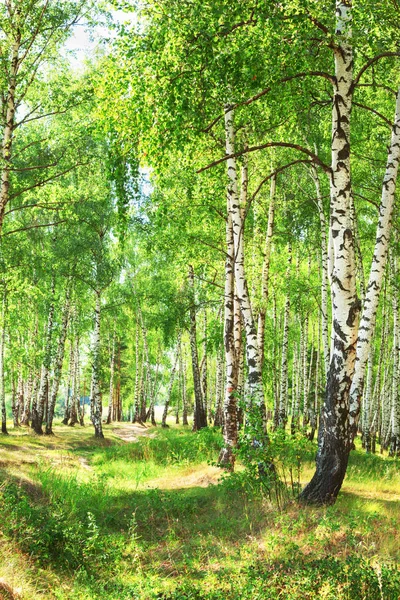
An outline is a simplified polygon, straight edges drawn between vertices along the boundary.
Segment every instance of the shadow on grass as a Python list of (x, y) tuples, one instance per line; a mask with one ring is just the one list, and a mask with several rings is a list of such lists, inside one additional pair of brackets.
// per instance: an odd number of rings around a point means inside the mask
[[(371, 562), (357, 551), (345, 556), (324, 556), (316, 560), (313, 554), (306, 556), (293, 541), (292, 527), (296, 519), (307, 528), (310, 521), (316, 529), (319, 525), (319, 518), (331, 519), (332, 530), (338, 521), (350, 526), (360, 515), (359, 497), (344, 493), (340, 504), (325, 511), (301, 510), (292, 505), (289, 514), (281, 516), (259, 497), (250, 495), (243, 489), (233, 489), (230, 480), (214, 486), (168, 490), (152, 489), (129, 492), (114, 491), (99, 477), (84, 483), (48, 470), (37, 474), (42, 485), (40, 494), (0, 471), (0, 507), (6, 536), (15, 540), (23, 551), (34, 557), (40, 567), (48, 567), (71, 576), (73, 571), (78, 572), (82, 584), (90, 590), (89, 598), (157, 598), (167, 600), (278, 599), (344, 598), (374, 600), (400, 598), (400, 576), (397, 571)], [(251, 543), (258, 535), (281, 527), (285, 516), (287, 529), (273, 560), (264, 555)], [(137, 577), (148, 584), (147, 591), (139, 593), (137, 583), (132, 583), (132, 569), (137, 571)], [(171, 591), (164, 591), (161, 582), (166, 578), (173, 582)], [(396, 503), (387, 500), (382, 502), (390, 513)]]

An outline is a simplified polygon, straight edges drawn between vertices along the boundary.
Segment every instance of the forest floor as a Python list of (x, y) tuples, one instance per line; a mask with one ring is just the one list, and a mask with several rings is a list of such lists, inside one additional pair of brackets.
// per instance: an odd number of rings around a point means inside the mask
[(202, 600), (335, 599), (398, 600), (400, 596), (400, 472), (398, 460), (379, 455), (365, 455), (360, 449), (352, 454), (347, 476), (337, 504), (323, 508), (300, 507), (290, 493), (310, 477), (313, 467), (313, 448), (294, 448), (295, 462), (280, 465), (280, 474), (289, 482), (288, 489), (269, 487), (253, 478), (240, 466), (235, 475), (225, 473), (215, 465), (221, 443), (220, 431), (209, 429), (194, 433), (177, 425), (165, 430), (122, 423), (104, 427), (105, 440), (95, 441), (91, 428), (55, 426), (55, 437), (35, 436), (25, 429), (10, 430), (10, 436), (0, 436), (0, 599), (29, 599)]

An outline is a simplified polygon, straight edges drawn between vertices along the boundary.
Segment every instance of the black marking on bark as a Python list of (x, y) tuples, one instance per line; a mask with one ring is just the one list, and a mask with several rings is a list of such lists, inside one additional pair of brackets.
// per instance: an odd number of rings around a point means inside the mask
[(351, 304), (348, 316), (346, 323), (349, 327), (353, 327), (361, 309), (361, 302), (357, 297), (354, 302)]
[(337, 320), (335, 318), (333, 322), (333, 327), (336, 334), (339, 338), (345, 342), (347, 338), (346, 337), (346, 336), (342, 330)]

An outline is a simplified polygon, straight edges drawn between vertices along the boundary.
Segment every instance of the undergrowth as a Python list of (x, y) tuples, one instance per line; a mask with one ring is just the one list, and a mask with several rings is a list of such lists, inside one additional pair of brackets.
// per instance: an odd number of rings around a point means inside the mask
[[(295, 500), (303, 469), (312, 469), (314, 447), (302, 438), (271, 436), (267, 446), (254, 446), (245, 468), (224, 476), (218, 485), (186, 487), (169, 490), (149, 487), (152, 477), (170, 476), (216, 462), (221, 444), (221, 433), (211, 428), (195, 433), (181, 429), (159, 431), (155, 437), (142, 437), (138, 442), (105, 446), (76, 445), (73, 453), (84, 457), (88, 464), (83, 480), (79, 472), (55, 467), (43, 462), (32, 467), (32, 484), (24, 485), (6, 473), (0, 474), (0, 508), (3, 535), (34, 561), (38, 569), (38, 585), (43, 568), (54, 574), (52, 586), (45, 589), (43, 597), (60, 599), (215, 600), (308, 599), (394, 600), (400, 597), (398, 529), (400, 525), (397, 502), (385, 495), (373, 500), (364, 497), (358, 490), (383, 478), (389, 488), (396, 492), (399, 478), (398, 461), (356, 453), (351, 455), (348, 483), (335, 506), (324, 508), (299, 508)], [(138, 485), (132, 489), (124, 483), (129, 476), (138, 476)], [(267, 468), (272, 461), (278, 478), (268, 476)], [(275, 498), (277, 485), (282, 492), (279, 500)], [(126, 467), (119, 476), (121, 464)]]

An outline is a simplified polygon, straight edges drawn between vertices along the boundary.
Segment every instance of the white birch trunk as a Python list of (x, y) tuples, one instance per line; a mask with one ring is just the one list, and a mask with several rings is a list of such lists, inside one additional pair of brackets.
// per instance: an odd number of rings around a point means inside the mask
[(400, 155), (400, 87), (397, 96), (395, 117), (386, 167), (383, 183), (376, 238), (375, 247), (359, 330), (356, 351), (356, 360), (355, 371), (350, 393), (350, 424), (353, 438), (356, 434), (363, 390), (365, 370), (370, 346), (374, 331), (379, 300), (387, 260), (394, 202)]
[(100, 355), (101, 333), (101, 294), (100, 290), (95, 290), (95, 297), (94, 329), (93, 333), (92, 348), (92, 367), (91, 390), (91, 418), (94, 428), (96, 438), (104, 438), (102, 427), (102, 401), (100, 385)]
[[(287, 418), (286, 410), (288, 398), (287, 396), (288, 382), (288, 352), (289, 330), (290, 306), (290, 301), (289, 294), (287, 294), (285, 300), (283, 334), (282, 344), (281, 359), (280, 393), (279, 398), (278, 421), (278, 427), (285, 429)], [(290, 243), (288, 246), (288, 264), (286, 274), (287, 281), (289, 280), (290, 274), (290, 270), (292, 259), (292, 251)]]
[(51, 362), (52, 336), (53, 334), (54, 309), (55, 281), (53, 276), (51, 295), (46, 334), (44, 356), (41, 371), (41, 375), (39, 391), (37, 403), (37, 407), (32, 419), (32, 427), (37, 434), (42, 435), (43, 431), (42, 427), (46, 406), (48, 402), (49, 384), (49, 377)]
[(194, 389), (195, 400), (193, 429), (198, 430), (207, 426), (207, 422), (202, 393), (197, 344), (197, 335), (196, 312), (195, 300), (194, 277), (194, 270), (192, 264), (189, 267), (189, 276), (190, 304), (189, 310), (190, 316), (190, 342), (192, 362), (192, 366)]
[(54, 368), (54, 374), (50, 397), (45, 433), (48, 435), (52, 435), (52, 426), (57, 396), (61, 379), (63, 362), (64, 358), (65, 344), (67, 335), (68, 323), (70, 311), (70, 285), (68, 282), (62, 318), (61, 331), (59, 339), (57, 351)]
[[(232, 225), (235, 253), (234, 267), (236, 290), (242, 312), (246, 337), (246, 348), (248, 371), (249, 402), (248, 406), (254, 414), (264, 432), (266, 428), (266, 412), (262, 384), (262, 375), (260, 369), (260, 359), (257, 341), (257, 333), (250, 299), (245, 271), (244, 252), (244, 226), (241, 208), (245, 202), (244, 195), (248, 184), (242, 186), (242, 198), (239, 200), (237, 178), (236, 161), (233, 157), (227, 160), (228, 178), (228, 192), (229, 210), (232, 220)], [(232, 156), (235, 152), (234, 119), (234, 113), (231, 106), (225, 105), (225, 114), (226, 153)], [(243, 181), (247, 183), (247, 169), (243, 169)]]
[(346, 472), (350, 448), (349, 421), (349, 401), (350, 385), (353, 378), (360, 306), (357, 296), (354, 240), (351, 219), (350, 121), (353, 89), (353, 55), (351, 43), (351, 0), (336, 0), (336, 33), (338, 44), (334, 47), (335, 67), (335, 77), (333, 88), (332, 134), (330, 186), (331, 203), (330, 212), (329, 272), (331, 277), (332, 317), (332, 335), (331, 360), (324, 403), (321, 416), (315, 474), (301, 494), (301, 500), (309, 503), (326, 504), (335, 502)]
[(257, 343), (259, 351), (259, 367), (262, 374), (264, 359), (265, 329), (266, 314), (269, 291), (269, 278), (270, 262), (272, 243), (274, 222), (275, 210), (276, 182), (276, 175), (271, 179), (270, 196), (270, 200), (268, 212), (268, 219), (264, 250), (264, 256), (262, 272), (261, 289), (261, 304), (258, 316), (257, 337)]
[(175, 380), (175, 376), (178, 364), (180, 354), (181, 336), (181, 331), (178, 336), (177, 344), (174, 358), (173, 365), (171, 370), (169, 383), (166, 400), (165, 402), (161, 425), (164, 428), (168, 427), (167, 422), (168, 411), (172, 395), (173, 387)]
[(6, 291), (4, 288), (2, 303), (1, 328), (0, 333), (0, 404), (1, 408), (2, 430), (2, 434), (8, 435), (7, 424), (6, 406), (5, 397), (5, 375), (4, 364), (5, 342), (6, 320)]
[(328, 254), (326, 230), (326, 221), (321, 190), (320, 182), (317, 170), (314, 165), (311, 168), (312, 179), (315, 185), (321, 233), (321, 262), (322, 270), (321, 293), (321, 312), (322, 334), (323, 347), (325, 371), (325, 376), (327, 380), (329, 369), (330, 359), (329, 336), (328, 309), (329, 282), (328, 271)]
[(229, 209), (229, 198), (227, 195), (226, 245), (227, 251), (225, 265), (224, 315), (224, 339), (226, 372), (225, 383), (226, 382), (223, 409), (223, 415), (224, 427), (223, 431), (224, 439), (224, 446), (221, 450), (218, 461), (221, 465), (230, 469), (234, 469), (235, 456), (233, 451), (237, 444), (237, 401), (236, 396), (238, 377), (238, 367), (236, 358), (234, 330), (235, 317), (234, 316), (234, 304), (235, 300), (234, 287), (234, 256), (235, 256), (231, 213)]
[(115, 321), (114, 323), (113, 334), (112, 336), (110, 358), (110, 373), (109, 394), (109, 398), (107, 420), (107, 424), (109, 424), (115, 420), (114, 407), (114, 382), (115, 360), (115, 339), (116, 335), (115, 328)]
[(16, 105), (16, 92), (17, 78), (19, 67), (19, 54), (21, 41), (21, 37), (18, 31), (12, 49), (12, 54), (9, 75), (9, 83), (7, 93), (7, 105), (5, 126), (3, 132), (2, 146), (1, 150), (2, 156), (2, 168), (0, 184), (0, 234), (2, 229), (5, 211), (9, 199), (10, 177), (12, 165), (12, 152), (13, 138), (15, 127)]

